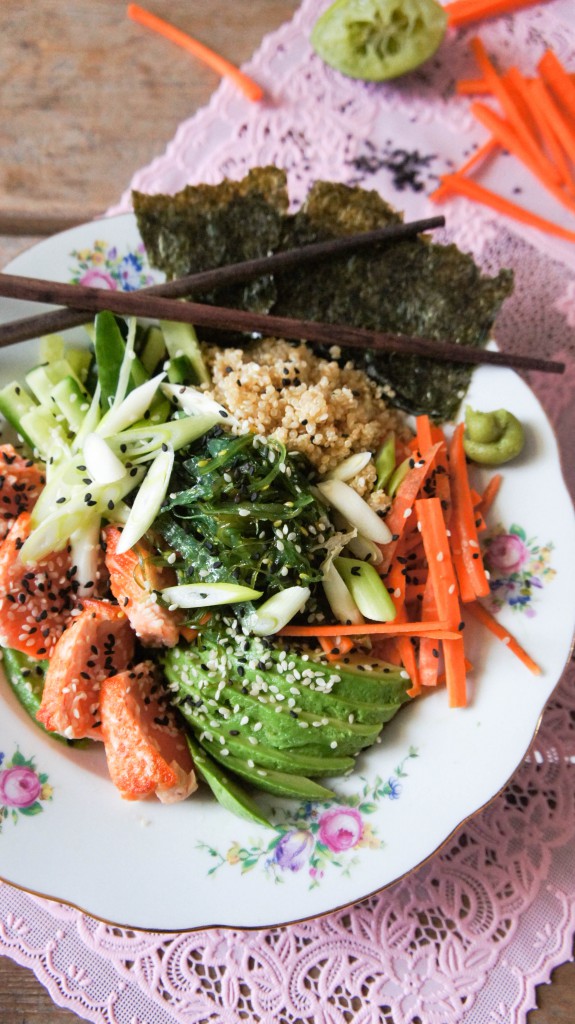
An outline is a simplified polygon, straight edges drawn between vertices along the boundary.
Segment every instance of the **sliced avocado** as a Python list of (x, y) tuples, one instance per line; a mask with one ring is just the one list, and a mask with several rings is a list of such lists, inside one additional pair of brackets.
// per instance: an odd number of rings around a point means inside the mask
[(251, 782), (260, 789), (268, 791), (277, 796), (290, 797), (309, 800), (320, 800), (331, 799), (335, 795), (332, 791), (305, 777), (266, 769), (250, 769), (243, 760), (230, 756), (222, 757), (219, 744), (209, 744), (204, 739), (203, 744), (217, 761), (224, 762), (229, 770)]
[(194, 764), (220, 804), (226, 809), (240, 817), (269, 827), (271, 823), (263, 814), (257, 804), (238, 783), (231, 779), (197, 742), (194, 737), (188, 734), (187, 741)]

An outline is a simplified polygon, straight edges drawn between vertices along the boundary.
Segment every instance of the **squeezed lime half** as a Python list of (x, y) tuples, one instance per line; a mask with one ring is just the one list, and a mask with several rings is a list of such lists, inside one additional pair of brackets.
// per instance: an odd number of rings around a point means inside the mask
[(447, 26), (447, 15), (437, 0), (336, 0), (315, 23), (310, 38), (313, 48), (326, 63), (348, 76), (365, 80), (380, 81), (397, 77), (415, 69), (431, 57), (443, 40)]

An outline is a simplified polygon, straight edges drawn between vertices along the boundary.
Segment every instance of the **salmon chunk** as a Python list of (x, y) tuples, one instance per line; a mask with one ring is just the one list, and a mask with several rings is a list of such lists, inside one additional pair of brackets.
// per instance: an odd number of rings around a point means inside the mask
[(106, 677), (127, 669), (134, 655), (135, 638), (128, 620), (120, 608), (108, 602), (90, 599), (83, 602), (83, 610), (76, 616), (55, 645), (47, 671), (41, 704), (36, 717), (47, 729), (72, 739), (86, 738), (101, 739), (99, 703), (101, 685)]
[(30, 512), (22, 512), (13, 521), (5, 538), (0, 545), (0, 645), (20, 651), (33, 658), (42, 659), (51, 657), (56, 643), (70, 621), (77, 604), (77, 589), (71, 569), (69, 551), (65, 549), (54, 553), (33, 566), (24, 565), (20, 560), (19, 552), (30, 533)]
[(156, 682), (153, 663), (143, 662), (130, 671), (124, 671), (107, 678), (102, 684), (100, 696), (101, 726), (110, 776), (124, 799), (139, 800), (154, 794), (165, 804), (185, 799), (198, 788), (193, 764), (183, 731), (177, 723), (174, 711), (170, 708), (165, 690)]
[(173, 583), (172, 573), (154, 564), (152, 550), (146, 543), (141, 541), (131, 549), (121, 555), (116, 552), (121, 533), (116, 527), (108, 526), (105, 531), (106, 554), (105, 560), (110, 576), (111, 591), (131, 623), (136, 634), (144, 645), (173, 647), (178, 643), (181, 617), (179, 613), (171, 611), (157, 603), (157, 592)]
[(23, 457), (9, 444), (0, 445), (0, 541), (4, 538), (13, 522), (21, 512), (31, 511), (45, 483), (44, 469), (32, 460)]

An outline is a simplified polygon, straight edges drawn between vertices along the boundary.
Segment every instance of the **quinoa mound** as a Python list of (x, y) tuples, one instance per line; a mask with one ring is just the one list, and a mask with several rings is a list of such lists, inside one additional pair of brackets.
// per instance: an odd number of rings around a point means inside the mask
[(213, 382), (208, 392), (235, 416), (242, 430), (278, 438), (289, 450), (303, 453), (322, 475), (350, 455), (362, 451), (375, 451), (391, 431), (405, 437), (406, 431), (400, 413), (387, 408), (381, 387), (350, 362), (342, 366), (336, 360), (339, 351), (333, 349), (333, 360), (318, 357), (303, 343), (294, 345), (282, 340), (264, 339), (245, 349), (208, 348), (205, 354)]

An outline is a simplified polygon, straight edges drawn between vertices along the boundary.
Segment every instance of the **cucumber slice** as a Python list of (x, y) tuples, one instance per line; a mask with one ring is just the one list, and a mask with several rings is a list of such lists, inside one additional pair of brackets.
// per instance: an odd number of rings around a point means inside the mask
[(336, 0), (314, 24), (310, 40), (316, 52), (328, 64), (350, 77), (375, 81), (392, 79), (415, 69), (431, 57), (444, 38), (447, 27), (447, 16), (441, 5), (435, 0)]

